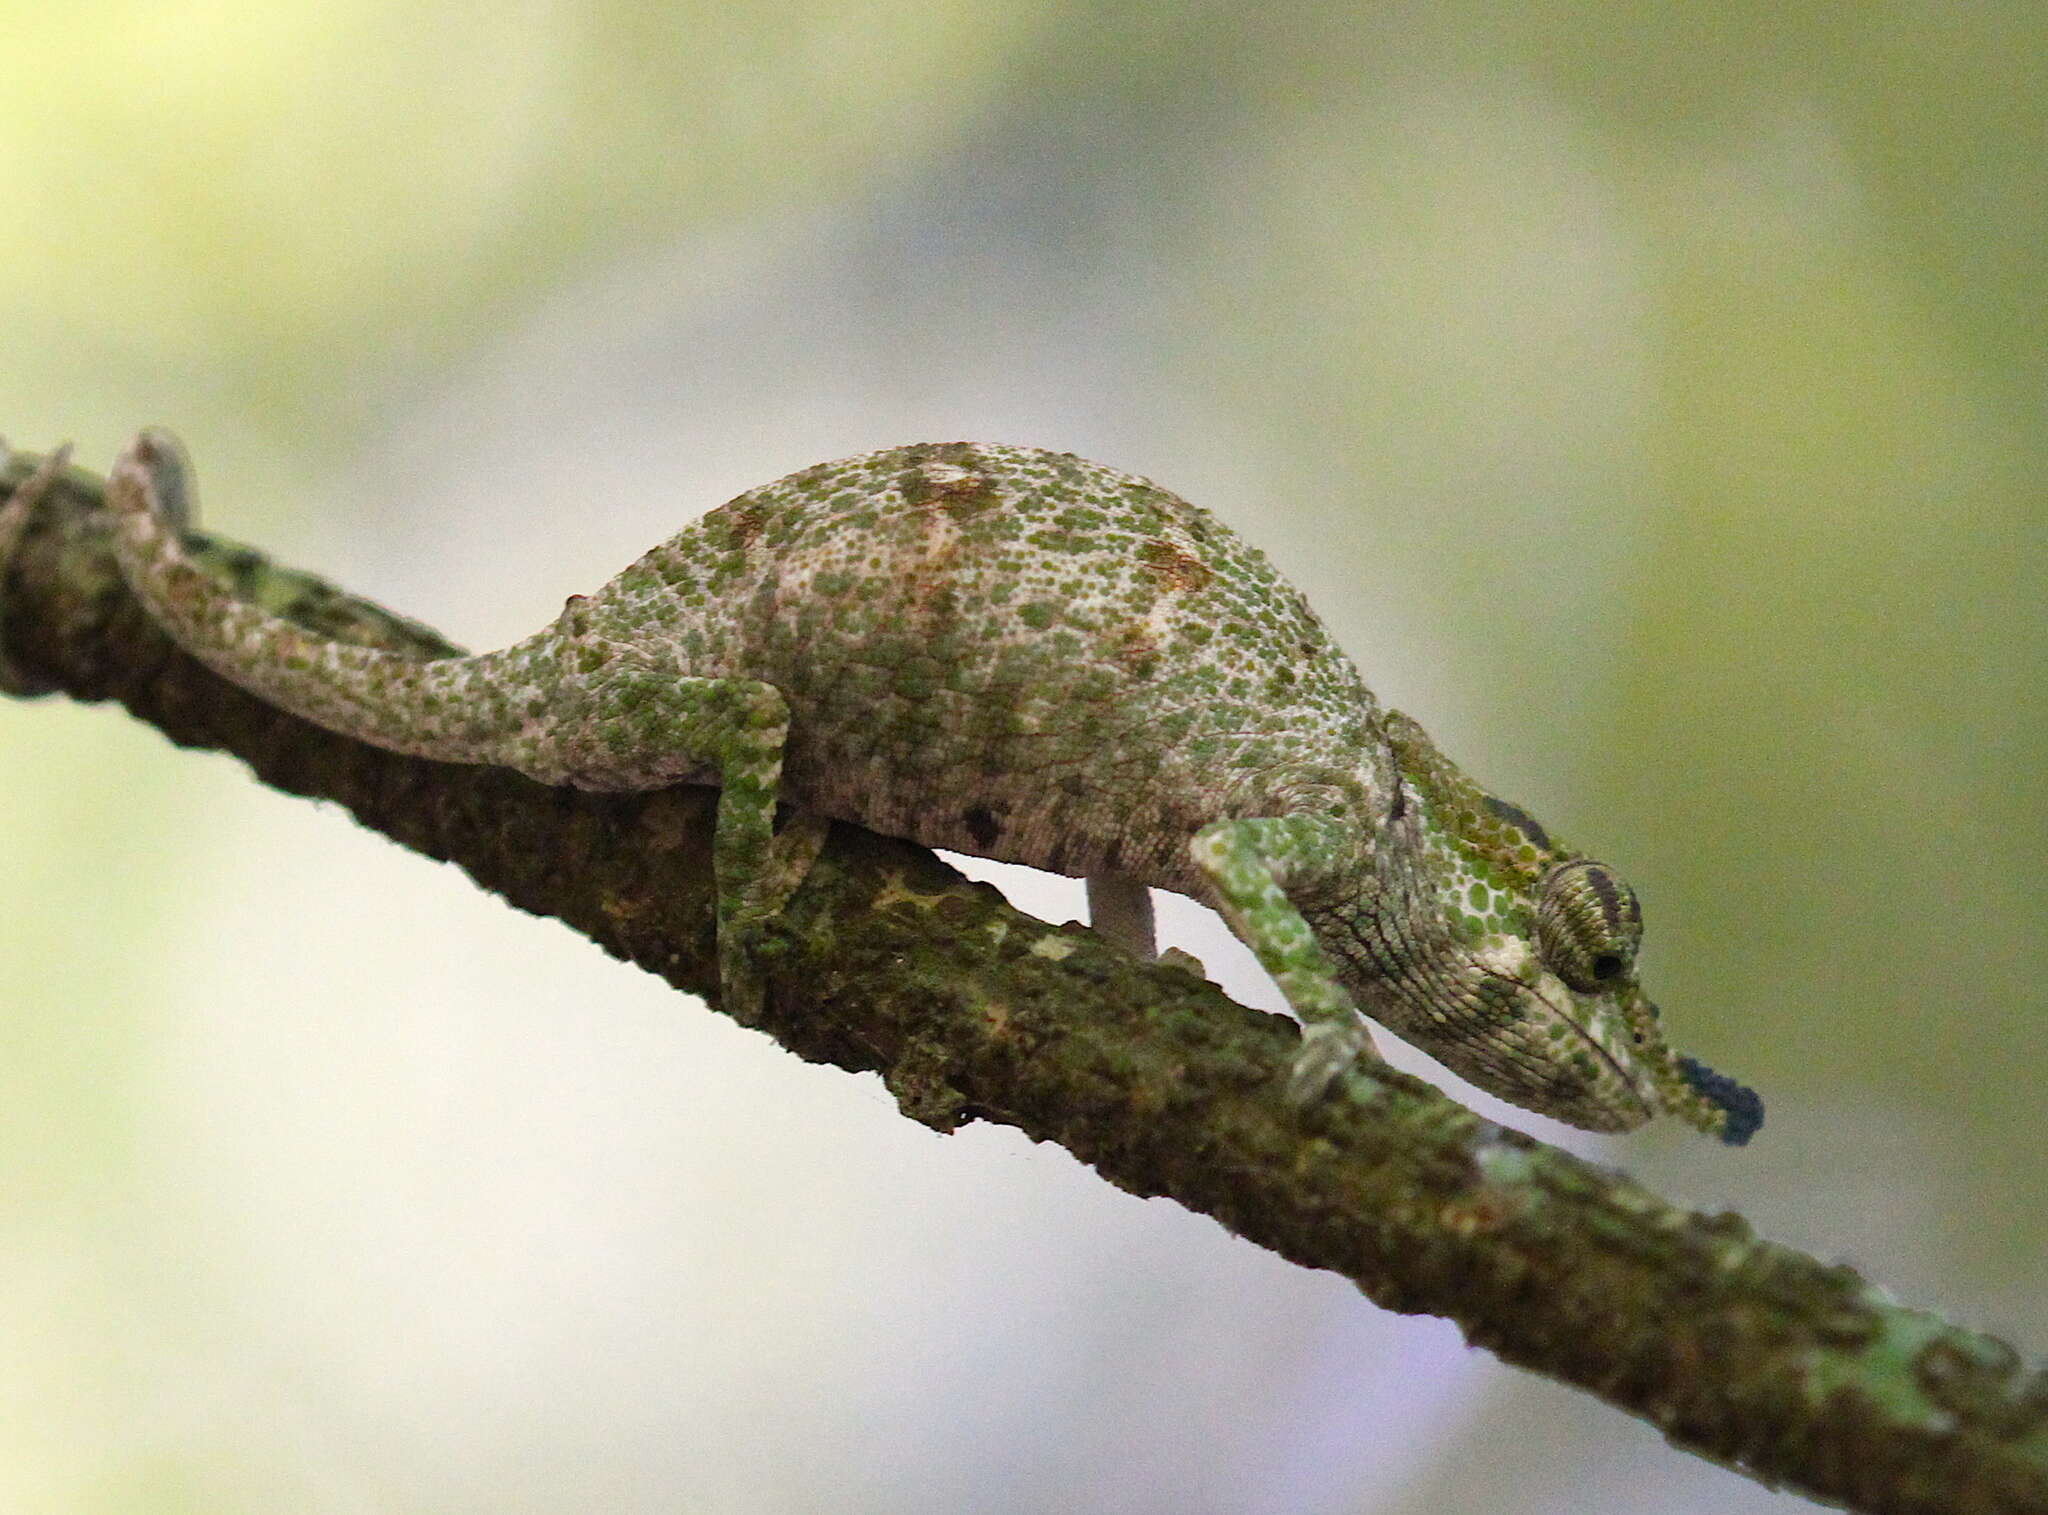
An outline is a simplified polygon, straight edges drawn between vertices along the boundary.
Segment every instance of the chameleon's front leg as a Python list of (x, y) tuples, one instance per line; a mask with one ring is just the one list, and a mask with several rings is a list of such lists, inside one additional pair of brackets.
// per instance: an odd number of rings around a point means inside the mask
[(1220, 821), (1202, 828), (1189, 843), (1193, 859), (1212, 883), (1227, 921), (1277, 983), (1303, 1025), (1301, 1046), (1288, 1079), (1288, 1097), (1298, 1103), (1313, 1099), (1362, 1055), (1377, 1058), (1370, 1034), (1328, 956), (1282, 885), (1330, 874), (1344, 854), (1342, 835), (1319, 816), (1293, 816)]

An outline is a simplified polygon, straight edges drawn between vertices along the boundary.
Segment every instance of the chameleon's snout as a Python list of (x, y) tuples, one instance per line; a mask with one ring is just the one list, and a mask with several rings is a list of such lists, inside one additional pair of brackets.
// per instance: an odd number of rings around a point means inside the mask
[(1638, 989), (1627, 1007), (1639, 1055), (1656, 1086), (1662, 1108), (1731, 1146), (1745, 1146), (1764, 1123), (1764, 1102), (1754, 1090), (1690, 1057), (1676, 1053), (1663, 1038), (1657, 1006)]

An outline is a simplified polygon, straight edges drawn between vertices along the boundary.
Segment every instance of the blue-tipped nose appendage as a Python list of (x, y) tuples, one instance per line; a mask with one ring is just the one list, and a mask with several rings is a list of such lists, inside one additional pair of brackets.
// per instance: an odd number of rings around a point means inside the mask
[(1696, 1091), (1725, 1113), (1726, 1121), (1720, 1136), (1724, 1143), (1733, 1146), (1745, 1145), (1764, 1123), (1764, 1107), (1761, 1098), (1755, 1091), (1691, 1058), (1681, 1056), (1678, 1061), (1681, 1074)]

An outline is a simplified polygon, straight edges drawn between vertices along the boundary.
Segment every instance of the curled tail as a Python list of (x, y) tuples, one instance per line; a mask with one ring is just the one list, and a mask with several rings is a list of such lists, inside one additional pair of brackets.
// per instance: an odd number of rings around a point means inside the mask
[(325, 637), (242, 600), (189, 556), (181, 536), (190, 514), (185, 465), (178, 444), (163, 432), (145, 431), (125, 450), (109, 477), (107, 500), (115, 519), (115, 550), (120, 570), (133, 593), (179, 646), (217, 673), (266, 701), (323, 727), (395, 752), (452, 762), (493, 763), (533, 771), (531, 729), (552, 679), (555, 641), (552, 628), (499, 653), (441, 658), (410, 657)]

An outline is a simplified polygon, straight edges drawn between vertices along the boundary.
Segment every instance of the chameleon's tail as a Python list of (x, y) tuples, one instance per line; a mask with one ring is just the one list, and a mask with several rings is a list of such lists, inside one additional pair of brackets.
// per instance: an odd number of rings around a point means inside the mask
[(191, 512), (184, 463), (178, 444), (164, 432), (145, 431), (122, 454), (109, 477), (107, 500), (115, 519), (114, 546), (122, 575), (152, 616), (182, 648), (225, 678), (285, 710), (334, 731), (398, 752), (448, 761), (518, 765), (522, 726), (533, 701), (521, 692), (543, 681), (553, 642), (548, 632), (500, 652), (475, 657), (419, 658), (370, 648), (323, 636), (243, 601), (190, 557), (181, 538)]

